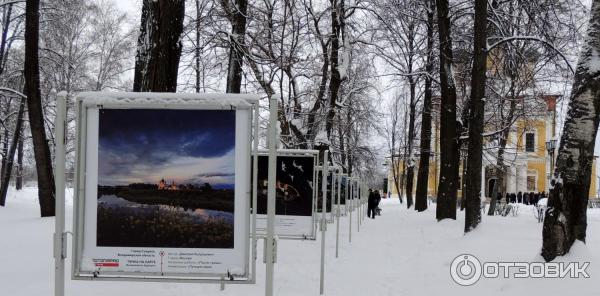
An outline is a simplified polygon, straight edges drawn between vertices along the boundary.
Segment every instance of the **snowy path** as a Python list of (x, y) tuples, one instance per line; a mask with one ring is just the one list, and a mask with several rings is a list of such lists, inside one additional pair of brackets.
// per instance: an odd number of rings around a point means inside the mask
[[(535, 221), (530, 210), (523, 210), (519, 217), (485, 217), (481, 228), (466, 237), (462, 234), (462, 213), (458, 213), (459, 221), (434, 222), (435, 208), (420, 214), (403, 209), (396, 200), (383, 200), (383, 215), (374, 220), (367, 219), (362, 225), (360, 233), (356, 233), (356, 216), (354, 216), (352, 243), (348, 243), (348, 218), (341, 219), (340, 258), (335, 259), (335, 225), (329, 225), (327, 236), (326, 283), (326, 295), (503, 295), (537, 295), (545, 292), (550, 295), (576, 290), (578, 295), (596, 295), (600, 286), (593, 273), (595, 265), (600, 264), (600, 237), (597, 233), (600, 226), (600, 211), (592, 210), (589, 215), (588, 246), (578, 248), (575, 255), (591, 262), (590, 279), (482, 279), (472, 287), (461, 287), (453, 282), (449, 273), (450, 262), (459, 254), (468, 253), (475, 255), (482, 261), (531, 261), (535, 258), (541, 242), (541, 225)], [(39, 219), (34, 189), (28, 188), (17, 196), (10, 194), (7, 208), (0, 208), (0, 232), (2, 236), (0, 247), (0, 295), (51, 295), (53, 263), (51, 241), (54, 219)], [(262, 262), (262, 243), (259, 243), (257, 285), (230, 285), (222, 293), (217, 285), (109, 282), (67, 281), (68, 295), (112, 295), (146, 295), (150, 296), (189, 295), (264, 295), (264, 266)], [(275, 295), (319, 295), (320, 241), (279, 241), (278, 262), (275, 266)], [(71, 216), (67, 221), (67, 229), (71, 224)]]

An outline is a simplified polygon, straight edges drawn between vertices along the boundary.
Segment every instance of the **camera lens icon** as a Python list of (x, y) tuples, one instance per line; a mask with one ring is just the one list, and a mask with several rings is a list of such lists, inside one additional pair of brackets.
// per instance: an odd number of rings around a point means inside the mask
[(469, 286), (475, 284), (480, 278), (482, 274), (482, 267), (481, 263), (477, 258), (472, 255), (464, 254), (460, 255), (453, 260), (450, 268), (451, 278), (458, 284), (464, 286)]

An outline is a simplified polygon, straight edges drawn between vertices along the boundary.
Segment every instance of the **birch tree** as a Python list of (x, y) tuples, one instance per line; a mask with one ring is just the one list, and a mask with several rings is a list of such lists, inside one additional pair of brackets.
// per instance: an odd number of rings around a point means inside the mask
[(542, 255), (546, 261), (550, 261), (559, 256), (567, 254), (576, 240), (586, 242), (588, 196), (594, 155), (594, 146), (600, 119), (600, 60), (599, 56), (600, 48), (600, 0), (594, 0), (592, 3), (585, 43), (579, 55), (579, 59), (571, 93), (569, 104), (557, 157), (557, 164), (552, 183), (554, 187), (551, 191), (545, 216), (543, 231)]

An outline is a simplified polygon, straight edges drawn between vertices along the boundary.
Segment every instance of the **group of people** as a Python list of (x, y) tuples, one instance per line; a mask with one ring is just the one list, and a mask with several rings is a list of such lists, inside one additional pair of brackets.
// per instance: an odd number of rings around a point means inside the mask
[[(505, 203), (519, 203), (527, 205), (536, 205), (540, 199), (546, 198), (546, 192), (527, 192), (523, 193), (519, 191), (517, 194), (513, 193), (506, 193), (505, 198)], [(498, 193), (497, 200), (499, 203), (502, 199), (502, 194)]]
[(378, 206), (382, 198), (378, 190), (372, 191), (372, 189), (369, 189), (368, 202), (368, 207), (367, 216), (375, 220), (375, 216), (378, 211)]

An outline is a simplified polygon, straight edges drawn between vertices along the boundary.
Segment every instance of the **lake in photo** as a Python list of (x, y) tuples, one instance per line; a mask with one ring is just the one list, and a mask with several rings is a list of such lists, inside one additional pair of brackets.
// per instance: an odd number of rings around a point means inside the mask
[(235, 111), (207, 110), (112, 109), (100, 109), (98, 162), (99, 166), (97, 211), (97, 246), (104, 247), (200, 248), (234, 248), (235, 172)]

